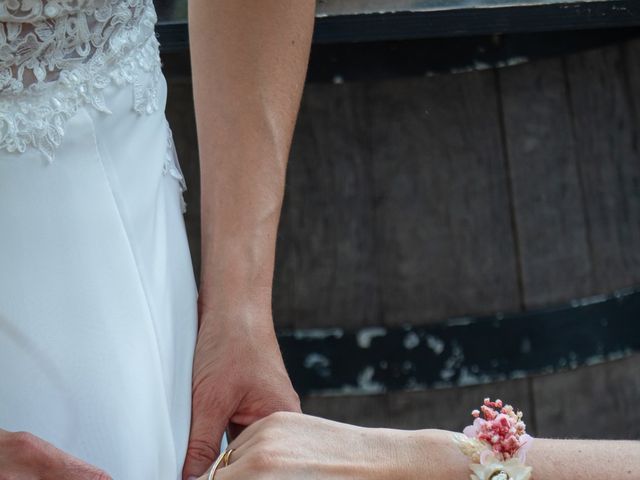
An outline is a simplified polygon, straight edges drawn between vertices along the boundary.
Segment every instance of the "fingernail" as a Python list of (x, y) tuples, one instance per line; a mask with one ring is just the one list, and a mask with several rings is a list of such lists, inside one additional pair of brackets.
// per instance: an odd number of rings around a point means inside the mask
[(197, 477), (195, 476), (189, 476), (187, 480), (197, 480)]

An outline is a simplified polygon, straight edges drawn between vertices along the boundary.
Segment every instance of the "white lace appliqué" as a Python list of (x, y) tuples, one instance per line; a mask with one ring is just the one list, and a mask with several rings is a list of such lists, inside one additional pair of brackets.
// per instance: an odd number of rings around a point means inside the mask
[(112, 83), (133, 85), (132, 107), (139, 113), (151, 113), (158, 109), (157, 93), (162, 75), (158, 44), (154, 29), (157, 18), (152, 0), (0, 0), (0, 148), (12, 152), (24, 152), (28, 146), (33, 146), (42, 152), (50, 162), (54, 160), (54, 152), (61, 142), (66, 121), (74, 115), (81, 106), (90, 105), (100, 111), (111, 113), (105, 103), (103, 90)]

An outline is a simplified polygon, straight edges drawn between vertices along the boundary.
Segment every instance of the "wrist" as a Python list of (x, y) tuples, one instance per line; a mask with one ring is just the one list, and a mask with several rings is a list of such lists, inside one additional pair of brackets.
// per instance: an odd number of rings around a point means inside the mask
[(271, 309), (271, 287), (263, 289), (256, 287), (243, 286), (235, 289), (224, 288), (200, 290), (198, 297), (198, 310), (199, 336), (200, 340), (210, 339), (218, 342), (222, 337), (227, 344), (243, 344), (247, 348), (263, 348), (267, 345), (277, 342)]
[(228, 316), (235, 317), (239, 316), (246, 320), (253, 319), (260, 320), (266, 316), (270, 318), (272, 294), (273, 272), (272, 263), (266, 262), (259, 263), (229, 255), (216, 258), (209, 262), (203, 263), (201, 273), (198, 292), (198, 306), (200, 314), (214, 314), (223, 318)]
[(214, 282), (203, 281), (198, 290), (198, 311), (200, 317), (217, 317), (222, 321), (245, 321), (250, 323), (271, 320), (271, 311), (272, 289), (271, 285), (253, 285), (249, 282), (236, 282), (231, 280), (227, 281)]
[(411, 480), (415, 479), (444, 480), (461, 479), (469, 477), (468, 459), (462, 454), (452, 440), (453, 432), (437, 429), (425, 429), (413, 431), (398, 431), (401, 437), (398, 442), (398, 469), (392, 478), (397, 479)]
[(267, 252), (260, 253), (256, 251), (250, 253), (242, 248), (221, 250), (220, 246), (216, 252), (210, 251), (203, 254), (198, 294), (198, 304), (200, 313), (211, 311), (221, 313), (227, 312), (235, 314), (247, 308), (270, 313), (271, 306), (274, 263), (274, 254)]
[(376, 462), (373, 462), (375, 467), (370, 470), (370, 478), (374, 480), (424, 480), (433, 478), (433, 470), (430, 460), (434, 455), (434, 445), (438, 442), (428, 430), (419, 430), (415, 431), (385, 428), (376, 428), (371, 430), (376, 453)]
[(407, 476), (407, 470), (406, 466), (407, 458), (407, 431), (387, 428), (375, 428), (371, 430), (374, 444), (379, 450), (376, 456), (377, 463), (374, 461), (374, 468), (370, 470), (370, 476), (371, 480), (410, 480), (414, 477)]
[(225, 341), (237, 340), (245, 344), (254, 343), (262, 343), (266, 340), (276, 340), (275, 328), (269, 305), (263, 305), (262, 301), (249, 300), (243, 301), (237, 300), (233, 302), (225, 301), (223, 305), (217, 303), (205, 305), (199, 304), (199, 336), (225, 337)]
[[(216, 222), (210, 221), (201, 233), (202, 256), (201, 260), (200, 289), (204, 296), (241, 295), (256, 290), (268, 293), (270, 298), (275, 262), (275, 248), (277, 232), (277, 223), (255, 220), (249, 223), (246, 219), (241, 223), (238, 219), (238, 225), (230, 225), (228, 221), (214, 227)], [(207, 218), (203, 215), (203, 222)]]

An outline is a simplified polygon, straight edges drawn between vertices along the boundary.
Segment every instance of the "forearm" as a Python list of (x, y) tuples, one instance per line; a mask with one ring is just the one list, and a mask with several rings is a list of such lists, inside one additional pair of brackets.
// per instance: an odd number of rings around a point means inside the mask
[[(527, 455), (526, 464), (533, 468), (532, 480), (600, 480), (604, 478), (612, 478), (633, 480), (640, 478), (640, 441), (584, 440), (569, 440), (538, 438), (534, 442)], [(458, 448), (451, 439), (453, 432), (441, 430), (422, 430), (413, 432), (403, 432), (404, 438), (404, 461), (399, 462), (400, 467), (404, 464), (408, 470), (398, 477), (407, 480), (419, 479), (440, 480), (453, 480), (468, 479), (471, 472), (468, 467), (470, 461)]]
[(286, 166), (306, 73), (314, 19), (315, 0), (189, 0), (189, 18), (193, 87), (200, 160), (201, 186), (201, 231), (202, 257), (199, 300), (200, 308), (230, 311), (250, 305), (270, 305), (277, 230), (284, 189)]

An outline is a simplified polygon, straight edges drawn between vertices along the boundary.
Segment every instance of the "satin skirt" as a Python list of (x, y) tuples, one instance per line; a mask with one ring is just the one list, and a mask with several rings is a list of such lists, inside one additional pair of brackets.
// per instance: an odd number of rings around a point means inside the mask
[(69, 453), (103, 469), (117, 480), (180, 480), (190, 430), (192, 361), (197, 331), (197, 291), (183, 216), (180, 180), (165, 170), (166, 155), (172, 155), (173, 167), (179, 169), (178, 158), (172, 150), (164, 111), (167, 85), (163, 77), (157, 113), (140, 115), (132, 109), (133, 94), (131, 86), (108, 86), (105, 95), (111, 115), (84, 106), (68, 122), (62, 142), (51, 165), (34, 148), (22, 153), (0, 152), (0, 428), (12, 431), (29, 431)]

